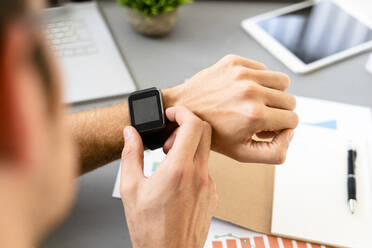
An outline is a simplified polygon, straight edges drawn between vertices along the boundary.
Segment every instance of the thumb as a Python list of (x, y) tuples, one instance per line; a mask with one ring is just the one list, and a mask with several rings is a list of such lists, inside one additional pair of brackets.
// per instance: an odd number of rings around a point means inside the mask
[(135, 183), (139, 180), (144, 177), (143, 170), (143, 155), (144, 151), (143, 144), (141, 138), (136, 129), (131, 126), (127, 126), (124, 130), (124, 139), (125, 145), (122, 154), (122, 169), (121, 173), (122, 183), (124, 179), (124, 184), (129, 183)]
[(262, 163), (273, 164), (281, 164), (285, 162), (287, 151), (294, 134), (294, 129), (288, 129), (282, 131), (273, 138), (271, 142), (260, 142), (252, 140), (248, 144), (253, 155), (252, 160), (256, 162)]
[(288, 149), (294, 135), (294, 130), (292, 129), (282, 130), (278, 135), (276, 135), (270, 144), (271, 150), (271, 154), (269, 151), (271, 162), (274, 164), (282, 164), (285, 162)]

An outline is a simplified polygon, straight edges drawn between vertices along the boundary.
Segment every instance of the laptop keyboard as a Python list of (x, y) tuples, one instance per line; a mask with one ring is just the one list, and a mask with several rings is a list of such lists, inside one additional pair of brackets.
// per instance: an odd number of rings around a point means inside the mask
[(71, 20), (63, 20), (46, 23), (44, 26), (44, 30), (47, 38), (53, 50), (57, 56), (62, 57), (71, 57), (93, 55), (98, 53), (97, 47), (86, 25), (83, 21)]

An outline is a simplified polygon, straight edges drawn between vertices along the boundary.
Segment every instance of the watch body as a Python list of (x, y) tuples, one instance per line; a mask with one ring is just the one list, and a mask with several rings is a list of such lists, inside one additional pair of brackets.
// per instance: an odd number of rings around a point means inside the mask
[(131, 124), (138, 131), (141, 136), (143, 142), (146, 147), (152, 150), (162, 147), (165, 141), (163, 134), (166, 124), (162, 99), (161, 91), (154, 87), (148, 89), (137, 91), (131, 94), (128, 99), (128, 104), (131, 122)]

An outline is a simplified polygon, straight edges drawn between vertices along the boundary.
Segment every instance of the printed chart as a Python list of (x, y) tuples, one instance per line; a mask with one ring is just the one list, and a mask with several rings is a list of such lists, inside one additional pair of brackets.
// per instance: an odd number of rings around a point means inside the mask
[(209, 246), (205, 246), (205, 248), (210, 248), (208, 247), (215, 248), (297, 248), (324, 248), (324, 246), (297, 241), (282, 238), (271, 236), (259, 236), (248, 238), (235, 237), (233, 234), (227, 234), (225, 235), (217, 236), (218, 239), (214, 240)]
[(330, 120), (328, 121), (321, 122), (309, 123), (311, 122), (305, 123), (301, 123), (305, 125), (320, 127), (325, 128), (326, 128), (334, 130), (337, 130), (337, 120)]
[(304, 242), (298, 241), (266, 235), (254, 232), (232, 224), (217, 219), (213, 219), (210, 228), (206, 243), (205, 242), (204, 248), (332, 248), (330, 247), (316, 244), (312, 244)]

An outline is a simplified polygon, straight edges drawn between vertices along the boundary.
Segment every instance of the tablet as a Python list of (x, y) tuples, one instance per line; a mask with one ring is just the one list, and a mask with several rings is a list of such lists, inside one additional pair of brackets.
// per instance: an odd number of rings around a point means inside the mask
[(367, 50), (372, 49), (372, 18), (363, 15), (349, 6), (342, 5), (340, 2), (328, 0), (310, 0), (265, 14), (244, 20), (241, 25), (255, 39), (295, 73), (306, 73), (318, 69), (327, 65)]

